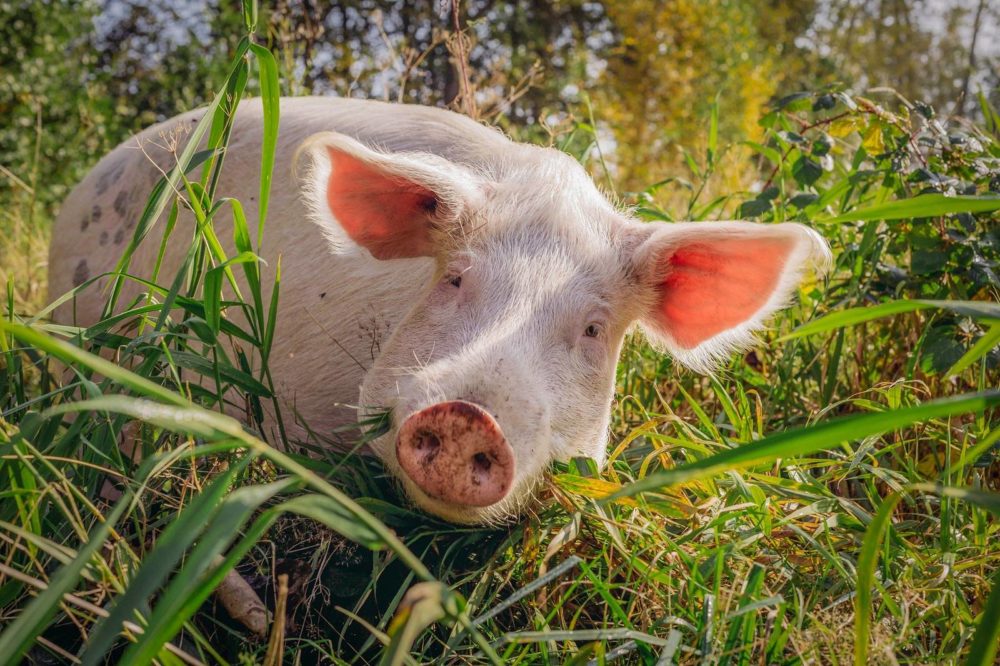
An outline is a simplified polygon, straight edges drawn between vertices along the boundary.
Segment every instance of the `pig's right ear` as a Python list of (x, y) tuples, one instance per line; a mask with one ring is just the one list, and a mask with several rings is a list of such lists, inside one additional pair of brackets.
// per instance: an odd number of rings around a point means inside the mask
[(305, 183), (307, 200), (316, 220), (321, 226), (336, 251), (345, 251), (351, 244), (362, 247), (379, 260), (437, 255), (444, 241), (461, 233), (461, 220), (481, 203), (483, 188), (478, 178), (468, 170), (434, 154), (418, 152), (386, 153), (371, 149), (354, 139), (338, 133), (328, 132), (311, 137), (300, 149), (308, 154), (311, 164)]
[(643, 286), (640, 322), (650, 339), (684, 364), (699, 371), (710, 371), (731, 352), (744, 349), (754, 341), (753, 333), (762, 329), (769, 315), (787, 304), (806, 270), (822, 273), (831, 261), (827, 242), (817, 232), (798, 224), (757, 224), (746, 222), (679, 223), (636, 225), (629, 228), (633, 241), (641, 240), (630, 261), (630, 269)]

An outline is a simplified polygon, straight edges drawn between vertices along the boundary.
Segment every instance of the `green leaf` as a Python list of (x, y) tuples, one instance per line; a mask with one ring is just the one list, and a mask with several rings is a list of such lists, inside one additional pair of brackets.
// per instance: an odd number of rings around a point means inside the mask
[(650, 475), (628, 485), (600, 501), (604, 503), (684, 483), (711, 478), (723, 472), (771, 462), (781, 458), (803, 455), (836, 447), (842, 442), (853, 441), (899, 429), (923, 421), (961, 413), (979, 412), (1000, 404), (1000, 389), (940, 399), (916, 406), (877, 413), (849, 416), (814, 425), (775, 434), (749, 444), (726, 450), (700, 460)]
[(868, 647), (871, 631), (872, 603), (875, 571), (882, 542), (893, 511), (903, 496), (899, 493), (892, 493), (882, 503), (866, 530), (857, 564), (857, 584), (855, 602), (856, 611), (855, 616), (854, 660), (855, 666), (868, 666)]
[(835, 107), (837, 99), (833, 94), (827, 93), (818, 96), (814, 101), (812, 107), (813, 111), (829, 110)]
[(279, 256), (276, 268), (274, 282), (272, 288), (267, 319), (264, 326), (263, 339), (260, 349), (261, 351), (262, 363), (266, 365), (269, 358), (277, 323), (278, 303), (279, 303), (281, 276), (281, 260)]
[(719, 113), (719, 95), (717, 94), (710, 110), (710, 121), (706, 161), (708, 168), (713, 164), (717, 153), (718, 137)]
[(407, 591), (396, 615), (390, 624), (388, 630), (391, 640), (383, 653), (380, 663), (384, 666), (398, 666), (403, 663), (417, 637), (428, 627), (449, 615), (454, 616), (460, 611), (458, 598), (446, 586), (438, 582), (421, 582), (416, 584)]
[(943, 248), (925, 249), (918, 249), (914, 248), (911, 253), (911, 260), (910, 265), (911, 271), (914, 275), (929, 276), (940, 273), (947, 267), (949, 256), (947, 252)]
[(823, 174), (823, 168), (819, 163), (809, 157), (802, 155), (793, 163), (792, 170), (792, 174), (796, 181), (803, 186), (809, 186), (815, 183)]
[(244, 26), (249, 34), (253, 34), (255, 33), (258, 21), (258, 5), (257, 0), (242, 0), (242, 13), (244, 22)]
[(927, 330), (922, 344), (920, 348), (920, 367), (929, 374), (941, 374), (951, 367), (962, 357), (964, 350), (962, 346), (955, 338), (954, 328), (950, 326), (935, 326)]
[(812, 93), (803, 91), (789, 94), (778, 99), (772, 103), (771, 108), (778, 110), (786, 109), (790, 111), (795, 111), (809, 108), (808, 100), (812, 97)]
[(780, 163), (782, 158), (780, 152), (773, 148), (751, 141), (745, 141), (741, 144), (750, 148), (767, 159), (771, 163), (776, 165)]
[(1000, 323), (991, 326), (984, 334), (946, 373), (947, 376), (953, 376), (959, 374), (974, 363), (987, 354), (1000, 344)]
[(852, 308), (830, 314), (802, 325), (778, 340), (780, 342), (825, 332), (897, 314), (927, 309), (946, 309), (991, 325), (1000, 323), (1000, 304), (977, 301), (913, 300), (897, 300), (870, 307)]
[(236, 256), (228, 259), (219, 265), (206, 272), (203, 281), (204, 318), (217, 336), (221, 328), (222, 294), (222, 281), (227, 269), (234, 264), (255, 264), (260, 259), (250, 251), (242, 251)]
[(739, 208), (738, 215), (741, 219), (760, 217), (772, 209), (772, 200), (765, 198), (757, 198), (752, 200), (744, 202)]
[(211, 329), (213, 335), (217, 337), (221, 326), (221, 299), (222, 281), (224, 276), (222, 271), (213, 269), (207, 272), (204, 277), (202, 285), (205, 320), (208, 325)]
[(811, 193), (800, 193), (793, 196), (789, 201), (790, 204), (800, 209), (815, 203), (819, 199), (818, 195)]
[(839, 223), (853, 221), (886, 220), (895, 220), (931, 217), (961, 213), (981, 213), (990, 212), (1000, 209), (1000, 196), (947, 196), (940, 194), (925, 194), (909, 199), (892, 201), (856, 210), (831, 218), (815, 220), (824, 223)]
[(251, 44), (250, 47), (258, 62), (261, 91), (261, 98), (263, 105), (263, 133), (260, 178), (258, 235), (257, 242), (259, 248), (263, 239), (263, 231), (268, 207), (279, 127), (279, 106), (280, 91), (277, 65), (273, 56), (269, 50), (257, 44)]

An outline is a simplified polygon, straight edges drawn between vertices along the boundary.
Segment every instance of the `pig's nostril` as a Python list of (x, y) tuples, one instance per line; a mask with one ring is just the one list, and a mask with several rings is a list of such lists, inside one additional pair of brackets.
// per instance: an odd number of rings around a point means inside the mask
[(488, 473), (493, 463), (485, 453), (476, 453), (472, 459), (475, 470), (480, 473)]
[(438, 435), (428, 430), (420, 430), (414, 434), (414, 448), (425, 454), (430, 454), (438, 450), (441, 446), (441, 441)]

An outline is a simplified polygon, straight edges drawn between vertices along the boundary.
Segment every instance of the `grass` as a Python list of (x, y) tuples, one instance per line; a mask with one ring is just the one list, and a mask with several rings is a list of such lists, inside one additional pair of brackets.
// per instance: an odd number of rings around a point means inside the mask
[[(1000, 629), (998, 412), (1000, 376), (991, 354), (1000, 324), (995, 283), (973, 281), (952, 244), (934, 255), (926, 228), (946, 238), (957, 224), (982, 256), (1000, 203), (980, 188), (964, 197), (941, 197), (900, 176), (892, 146), (934, 173), (969, 179), (970, 162), (998, 158), (996, 138), (978, 129), (983, 154), (910, 149), (915, 129), (865, 99), (846, 96), (826, 115), (828, 91), (781, 101), (763, 121), (769, 140), (754, 147), (769, 185), (738, 208), (745, 216), (809, 220), (829, 238), (839, 261), (830, 279), (803, 287), (798, 305), (779, 316), (763, 344), (712, 379), (681, 372), (637, 338), (629, 338), (619, 369), (610, 464), (601, 473), (586, 459), (556, 464), (546, 478), (546, 507), (500, 530), (448, 525), (407, 508), (377, 462), (363, 456), (275, 449), (220, 412), (230, 385), (242, 391), (253, 415), (273, 396), (267, 362), (280, 283), (262, 284), (257, 269), (277, 121), (277, 70), (268, 51), (252, 41), (256, 18), (247, 4), (247, 35), (202, 127), (209, 150), (182, 149), (177, 166), (151, 194), (132, 243), (183, 199), (199, 220), (184, 272), (161, 278), (135, 303), (108, 303), (125, 314), (83, 331), (46, 323), (36, 283), (45, 234), (30, 208), (32, 184), (24, 183), (20, 207), (4, 211), (4, 262), (9, 284), (0, 342), (0, 661), (119, 663), (254, 663), (367, 662), (787, 664), (810, 663), (994, 663)], [(257, 229), (237, 202), (214, 199), (232, 112), (250, 80), (258, 81), (267, 117)], [(701, 200), (723, 148), (715, 144), (718, 109), (710, 117), (705, 156), (688, 155), (695, 188), (676, 192), (654, 187), (633, 197), (647, 219), (710, 218), (741, 204), (734, 195)], [(277, 616), (256, 635), (212, 591), (235, 571)], [(235, 219), (238, 256), (226, 257), (210, 221), (225, 213)], [(220, 295), (238, 270), (250, 288), (233, 302)], [(197, 390), (184, 380), (194, 373), (217, 377), (216, 391)], [(118, 445), (126, 430), (142, 452), (134, 461)], [(910, 268), (907, 282), (888, 283), (888, 266)], [(810, 164), (831, 153), (837, 159), (817, 176)], [(362, 443), (379, 424), (341, 435)], [(853, 135), (834, 128), (844, 113), (855, 121)], [(230, 358), (225, 338), (239, 339), (242, 353)], [(118, 271), (127, 280), (128, 253)]]

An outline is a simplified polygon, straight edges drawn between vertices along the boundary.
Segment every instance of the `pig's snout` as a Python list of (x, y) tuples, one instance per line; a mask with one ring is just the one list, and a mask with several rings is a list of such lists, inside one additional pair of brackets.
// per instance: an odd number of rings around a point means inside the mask
[(515, 467), (514, 453), (494, 418), (479, 406), (465, 401), (450, 401), (436, 404), (410, 415), (400, 427), (396, 443), (397, 460), (408, 477), (425, 493), (433, 498), (458, 505), (481, 507), (489, 506), (503, 499), (511, 489)]

